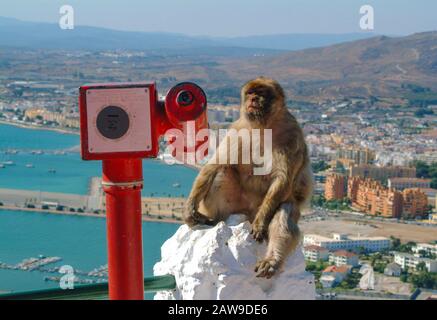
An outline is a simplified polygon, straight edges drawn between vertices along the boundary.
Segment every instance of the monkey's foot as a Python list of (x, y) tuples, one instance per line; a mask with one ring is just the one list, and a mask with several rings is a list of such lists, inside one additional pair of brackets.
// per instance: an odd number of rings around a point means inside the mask
[(252, 228), (251, 233), (255, 240), (259, 242), (263, 242), (263, 240), (267, 238), (267, 228), (263, 225), (265, 224), (257, 223), (255, 220), (252, 224)]
[(184, 215), (184, 222), (191, 227), (192, 227), (199, 224), (204, 225), (215, 225), (215, 222), (204, 215), (200, 213), (194, 208), (192, 208), (194, 207), (187, 209), (185, 214)]
[(269, 259), (263, 259), (257, 262), (254, 270), (257, 274), (256, 273), (256, 277), (264, 277), (268, 279), (269, 279), (276, 273), (280, 266), (280, 264), (277, 260), (272, 258), (267, 258)]

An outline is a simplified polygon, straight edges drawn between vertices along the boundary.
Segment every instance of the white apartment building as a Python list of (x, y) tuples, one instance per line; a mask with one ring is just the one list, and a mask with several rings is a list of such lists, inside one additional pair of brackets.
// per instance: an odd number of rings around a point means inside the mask
[(421, 262), (424, 262), (427, 270), (429, 272), (437, 272), (437, 260), (427, 259), (429, 258), (423, 258), (417, 257), (411, 254), (406, 253), (396, 252), (394, 255), (394, 262), (399, 265), (400, 265), (402, 269), (407, 269), (405, 268), (413, 269), (415, 270), (417, 265)]
[(304, 246), (313, 245), (323, 247), (331, 251), (344, 250), (349, 250), (356, 251), (363, 247), (366, 251), (371, 252), (383, 251), (390, 248), (391, 242), (389, 238), (383, 237), (376, 237), (348, 236), (344, 234), (333, 234), (333, 238), (330, 238), (314, 234), (309, 234), (304, 236), (304, 240), (303, 242)]
[(324, 260), (324, 261), (328, 260), (329, 256), (329, 251), (325, 248), (318, 246), (311, 245), (309, 246), (305, 246), (303, 250), (305, 258), (305, 260), (311, 261), (312, 262), (316, 262), (320, 260)]
[(433, 254), (437, 256), (437, 244), (419, 243), (414, 247), (413, 246), (412, 251), (417, 254), (418, 254), (422, 251), (424, 251), (428, 253), (429, 254)]
[(353, 267), (358, 266), (359, 264), (358, 256), (354, 253), (343, 250), (339, 250), (339, 251), (334, 252), (329, 255), (329, 262), (334, 263), (336, 266), (349, 265)]

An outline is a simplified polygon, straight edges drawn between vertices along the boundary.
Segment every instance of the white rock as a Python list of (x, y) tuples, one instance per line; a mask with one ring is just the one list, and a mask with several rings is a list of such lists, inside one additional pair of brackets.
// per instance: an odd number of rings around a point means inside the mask
[(161, 261), (154, 265), (154, 276), (172, 274), (176, 277), (177, 289), (170, 291), (161, 291), (156, 293), (154, 300), (183, 299), (188, 300), (193, 299), (218, 300), (231, 299), (237, 300), (254, 299), (295, 299), (304, 300), (315, 299), (315, 288), (313, 275), (305, 270), (305, 263), (303, 254), (300, 245), (296, 250), (287, 260), (282, 272), (270, 279), (256, 278), (254, 268), (256, 261), (262, 258), (266, 250), (266, 245), (257, 243), (250, 234), (250, 224), (245, 219), (245, 215), (232, 215), (225, 223), (221, 222), (213, 227), (201, 226), (191, 229), (186, 225), (182, 225), (174, 235), (164, 243), (161, 249)]

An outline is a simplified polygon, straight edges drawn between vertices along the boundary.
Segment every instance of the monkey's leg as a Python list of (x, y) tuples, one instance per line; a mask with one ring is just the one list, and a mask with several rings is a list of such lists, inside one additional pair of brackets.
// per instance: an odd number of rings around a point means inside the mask
[(228, 218), (230, 214), (237, 213), (247, 213), (248, 205), (241, 187), (239, 183), (238, 175), (232, 167), (228, 166), (223, 166), (216, 175), (214, 180), (205, 197), (200, 203), (199, 212), (215, 224)]
[(299, 209), (290, 203), (283, 203), (275, 214), (268, 228), (268, 245), (266, 254), (264, 259), (258, 261), (255, 267), (256, 276), (259, 277), (271, 278), (282, 266), (289, 254), (294, 251), (300, 240), (300, 232), (297, 223), (298, 217), (300, 216)]

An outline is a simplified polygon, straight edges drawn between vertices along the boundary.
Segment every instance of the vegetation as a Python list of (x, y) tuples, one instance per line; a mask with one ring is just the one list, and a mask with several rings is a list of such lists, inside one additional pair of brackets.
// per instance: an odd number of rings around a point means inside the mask
[(418, 273), (411, 275), (411, 283), (416, 287), (430, 289), (437, 289), (437, 273), (430, 273), (426, 271), (422, 271)]
[(416, 243), (411, 241), (404, 244), (401, 243), (399, 239), (392, 236), (391, 237), (391, 250), (401, 252), (408, 253), (412, 253), (412, 249), (415, 245), (416, 247)]
[(311, 200), (311, 205), (317, 207), (323, 207), (326, 202), (326, 200), (324, 196), (322, 195), (314, 195)]
[(417, 288), (433, 289), (433, 290), (437, 289), (437, 273), (433, 273), (427, 272), (427, 271), (423, 269), (415, 273), (409, 275), (407, 271), (406, 271), (401, 274), (400, 279), (402, 282), (414, 284), (412, 285)]
[(434, 114), (433, 110), (425, 108), (421, 108), (417, 110), (414, 113), (414, 115), (420, 118), (422, 118), (426, 115), (432, 115)]
[(416, 175), (418, 178), (422, 178), (431, 179), (431, 188), (437, 188), (437, 162), (435, 162), (430, 165), (422, 161), (416, 161), (413, 163), (416, 168)]
[(419, 250), (419, 252), (417, 253), (419, 253), (421, 257), (425, 258), (434, 259), (432, 260), (437, 260), (437, 255), (436, 255), (424, 250)]
[(322, 195), (316, 195), (312, 197), (311, 204), (316, 207), (321, 207), (330, 210), (350, 210), (350, 207), (351, 203), (349, 199), (345, 198), (341, 200), (326, 200), (324, 196)]
[(323, 160), (319, 160), (321, 161), (312, 162), (311, 164), (313, 172), (313, 173), (317, 173), (323, 171), (324, 171), (330, 168), (330, 166)]
[(373, 266), (374, 271), (379, 273), (383, 274), (385, 269), (387, 265), (387, 263), (385, 262), (375, 262), (375, 264)]
[(362, 276), (358, 271), (357, 271), (349, 274), (337, 287), (337, 288), (342, 289), (353, 289), (357, 287)]
[(320, 278), (323, 270), (330, 265), (328, 262), (322, 261), (318, 260), (320, 261), (314, 262), (306, 261), (306, 271), (313, 273), (315, 279), (316, 285), (317, 288), (321, 287), (321, 285), (319, 281)]

